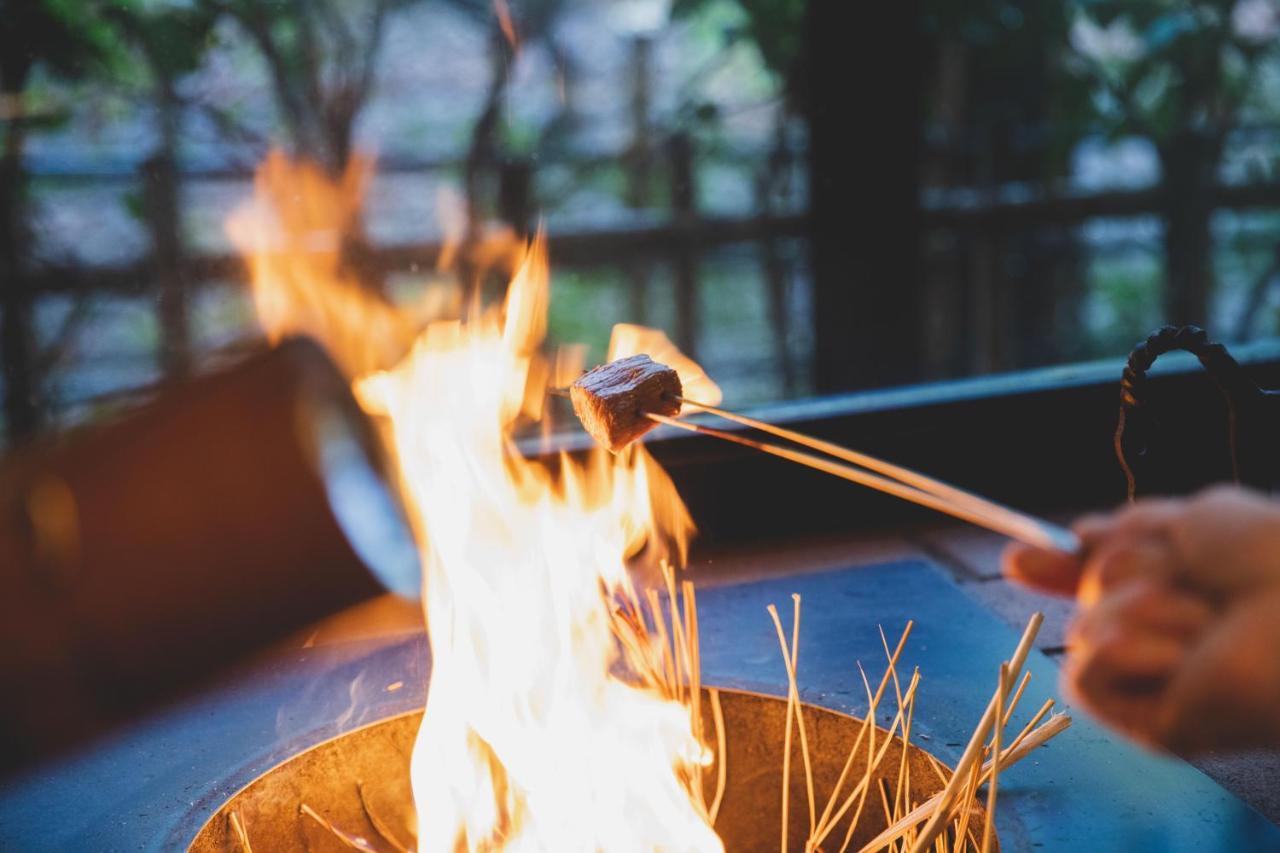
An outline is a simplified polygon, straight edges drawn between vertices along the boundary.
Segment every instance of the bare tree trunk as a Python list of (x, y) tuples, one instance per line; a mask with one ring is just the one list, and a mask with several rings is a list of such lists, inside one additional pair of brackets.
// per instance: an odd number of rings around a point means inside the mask
[[(321, 165), (334, 176), (341, 175), (352, 155), (354, 124), (371, 90), (390, 1), (374, 2), (363, 37), (352, 29), (342, 13), (342, 3), (290, 0), (287, 11), (279, 0), (256, 0), (235, 5), (232, 15), (257, 46), (270, 70), (276, 98), (293, 140), (295, 151)], [(278, 14), (289, 14), (292, 41), (282, 41), (276, 27)], [(221, 10), (222, 6), (213, 2), (213, 8)]]
[[(41, 425), (41, 409), (38, 398), (36, 345), (33, 326), (33, 301), (26, 275), (28, 235), (26, 219), (26, 176), (23, 158), (25, 136), (21, 116), (9, 123), (5, 131), (3, 152), (0, 156), (0, 307), (4, 311), (0, 321), (0, 356), (4, 377), (4, 411), (7, 436), (11, 443), (30, 437)], [(1, 80), (0, 91), (17, 103), (24, 88), (28, 67), (4, 75), (13, 79)]]
[(529, 235), (534, 213), (534, 171), (532, 162), (524, 158), (505, 159), (500, 165), (498, 188), (498, 215), (501, 220), (511, 226), (516, 235), (522, 239)]
[(183, 259), (181, 206), (179, 196), (180, 178), (176, 161), (180, 119), (180, 110), (172, 78), (159, 74), (157, 86), (160, 128), (160, 143), (156, 152), (143, 166), (144, 202), (152, 239), (152, 261), (158, 289), (158, 310), (161, 332), (160, 365), (167, 375), (181, 376), (189, 371), (191, 358), (186, 282)]
[(462, 250), (458, 253), (457, 272), (460, 282), (469, 299), (483, 294), (485, 289), (484, 272), (472, 264), (470, 247), (481, 238), (483, 223), (491, 212), (486, 202), (487, 190), (492, 184), (499, 158), (497, 134), (501, 124), (502, 110), (511, 72), (511, 58), (508, 52), (508, 44), (500, 28), (496, 24), (491, 33), (491, 75), (483, 107), (472, 128), (469, 145), (463, 166), (463, 190), (467, 208), (467, 221)]
[(492, 62), (490, 82), (483, 107), (472, 129), (470, 142), (464, 163), (464, 190), (468, 206), (468, 227), (474, 234), (478, 232), (485, 215), (482, 184), (485, 178), (490, 177), (498, 159), (496, 134), (499, 128), (503, 104), (510, 77), (511, 67), (505, 39), (496, 27), (491, 37), (492, 47)]

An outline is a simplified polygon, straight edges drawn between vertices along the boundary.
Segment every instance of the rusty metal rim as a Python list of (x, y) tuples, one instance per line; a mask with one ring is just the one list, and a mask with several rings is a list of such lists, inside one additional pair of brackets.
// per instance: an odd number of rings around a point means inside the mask
[[(306, 748), (287, 757), (260, 773), (222, 800), (187, 842), (187, 850), (212, 827), (213, 822), (222, 817), (227, 806), (234, 802), (261, 781), (302, 756), (322, 749), (336, 742), (395, 721), (423, 714), (425, 709), (420, 708), (386, 716), (317, 742)], [(787, 702), (786, 698), (762, 691), (702, 685), (704, 691), (714, 690), (723, 695), (727, 694), (775, 702)], [(856, 723), (862, 724), (866, 719), (839, 710), (808, 702), (801, 702), (805, 707)], [(945, 769), (952, 772), (953, 767), (931, 751), (915, 743), (910, 746), (927, 753)], [(888, 734), (877, 722), (876, 727), (879, 732)]]
[[(200, 825), (198, 829), (187, 843), (187, 849), (211, 827), (212, 823), (221, 816), (226, 806), (238, 798), (259, 782), (305, 754), (319, 750), (335, 742), (394, 721), (414, 716), (421, 716), (425, 709), (421, 708), (390, 715), (370, 722), (321, 740), (281, 760), (245, 783), (225, 798)], [(201, 809), (204, 803), (196, 808)]]

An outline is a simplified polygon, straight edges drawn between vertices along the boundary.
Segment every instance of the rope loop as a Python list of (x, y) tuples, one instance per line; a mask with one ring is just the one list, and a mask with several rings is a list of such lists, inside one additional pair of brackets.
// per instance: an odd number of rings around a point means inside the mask
[[(1233, 477), (1238, 483), (1240, 478), (1237, 450), (1237, 399), (1260, 394), (1259, 390), (1223, 345), (1210, 340), (1206, 330), (1194, 325), (1177, 326), (1167, 325), (1154, 332), (1133, 349), (1123, 371), (1120, 383), (1120, 409), (1114, 439), (1114, 450), (1126, 479), (1128, 500), (1132, 502), (1136, 495), (1136, 479), (1124, 447), (1125, 426), (1144, 405), (1148, 383), (1148, 372), (1160, 356), (1175, 351), (1186, 351), (1197, 358), (1223, 395), (1228, 410), (1229, 446)], [(1145, 446), (1138, 449), (1139, 455), (1146, 450)]]

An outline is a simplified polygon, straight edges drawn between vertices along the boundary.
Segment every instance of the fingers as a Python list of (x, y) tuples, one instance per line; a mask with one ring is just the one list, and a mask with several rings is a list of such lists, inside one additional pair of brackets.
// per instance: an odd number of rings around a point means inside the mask
[(1219, 486), (1204, 490), (1190, 499), (1147, 499), (1108, 515), (1082, 518), (1075, 527), (1086, 553), (1092, 554), (1122, 541), (1159, 540), (1170, 543), (1182, 580), (1205, 591), (1230, 595), (1280, 583), (1280, 505), (1256, 492), (1234, 486)]
[(1280, 505), (1236, 487), (1212, 489), (1190, 500), (1144, 501), (1107, 516), (1084, 517), (1074, 527), (1083, 544), (1083, 559), (1019, 546), (1008, 549), (1003, 565), (1008, 576), (1041, 590), (1075, 595), (1082, 609), (1068, 636), (1068, 657), (1063, 667), (1064, 691), (1109, 725), (1142, 742), (1186, 753), (1218, 748), (1280, 747), (1280, 600)]
[(1086, 561), (1076, 590), (1078, 602), (1084, 607), (1091, 607), (1110, 591), (1138, 580), (1165, 583), (1177, 575), (1178, 557), (1165, 539), (1159, 538), (1134, 539), (1121, 536), (1109, 540)]
[(1014, 542), (1006, 548), (1002, 556), (1002, 571), (1009, 578), (1025, 586), (1044, 592), (1065, 596), (1074, 596), (1082, 570), (1082, 563), (1077, 557), (1054, 550), (1046, 550)]
[(1163, 580), (1173, 575), (1177, 561), (1175, 554), (1165, 541), (1158, 539), (1136, 540), (1121, 536), (1107, 539), (1086, 560), (1058, 551), (1041, 549), (1021, 544), (1007, 546), (1002, 558), (1002, 570), (1007, 577), (1023, 585), (1046, 593), (1077, 597), (1082, 606), (1090, 606), (1108, 590), (1133, 579), (1147, 577)]
[(1175, 638), (1158, 634), (1112, 631), (1086, 646), (1074, 648), (1063, 670), (1064, 689), (1073, 700), (1110, 726), (1144, 743), (1152, 744), (1158, 740), (1153, 728), (1166, 687), (1186, 653), (1187, 644)]
[[(1014, 543), (1007, 548), (1002, 557), (1003, 573), (1012, 580), (1042, 592), (1067, 596), (1076, 595), (1089, 574), (1087, 564), (1121, 543), (1160, 538), (1182, 510), (1183, 502), (1172, 500), (1147, 500), (1107, 515), (1092, 515), (1081, 518), (1073, 527), (1081, 540), (1085, 557)], [(1097, 597), (1097, 583), (1109, 581), (1118, 567), (1112, 566), (1091, 582), (1095, 585), (1086, 592), (1092, 599)], [(1133, 565), (1130, 570), (1136, 571), (1139, 566)]]
[(1126, 631), (1159, 634), (1186, 641), (1192, 641), (1209, 626), (1214, 617), (1213, 607), (1198, 597), (1177, 591), (1155, 580), (1145, 578), (1131, 582), (1116, 590), (1091, 607), (1083, 609), (1068, 629), (1067, 642), (1069, 646), (1088, 645), (1093, 638), (1106, 637), (1114, 626), (1122, 626)]
[(1068, 635), (1069, 654), (1063, 670), (1064, 689), (1074, 700), (1110, 726), (1135, 739), (1154, 746), (1162, 741), (1157, 723), (1165, 693), (1194, 645), (1213, 620), (1213, 610), (1196, 598), (1167, 585), (1143, 578), (1111, 590), (1096, 606), (1085, 609), (1072, 626)]

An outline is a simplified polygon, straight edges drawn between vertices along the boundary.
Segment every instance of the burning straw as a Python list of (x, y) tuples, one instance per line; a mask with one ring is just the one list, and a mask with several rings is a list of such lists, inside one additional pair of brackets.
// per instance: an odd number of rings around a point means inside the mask
[[(810, 829), (804, 840), (804, 851), (848, 850), (874, 789), (888, 827), (858, 853), (880, 850), (927, 851), (932, 849), (989, 851), (993, 843), (999, 775), (1068, 727), (1071, 721), (1065, 714), (1050, 715), (1055, 700), (1047, 700), (1012, 740), (1005, 735), (1032, 675), (1022, 670), (1044, 619), (1038, 612), (1030, 619), (1010, 660), (1000, 664), (995, 693), (953, 772), (932, 763), (945, 789), (920, 803), (914, 795), (907, 760), (921, 674), (915, 668), (904, 690), (897, 668), (914, 623), (908, 622), (892, 650), (884, 633), (880, 630), (887, 666), (874, 692), (860, 666), (869, 707), (838, 779), (818, 812), (807, 726), (798, 684), (801, 596), (794, 595), (790, 638), (775, 606), (766, 608), (777, 636), (787, 678), (787, 707), (782, 764), (780, 851), (791, 850), (789, 835), (793, 734), (800, 747)], [(714, 826), (726, 783), (726, 734), (716, 690), (709, 689), (715, 725), (715, 745), (708, 744), (703, 722), (697, 607), (694, 585), (686, 580), (677, 587), (671, 565), (663, 564), (667, 606), (657, 590), (649, 590), (643, 599), (631, 595), (616, 612), (615, 631), (629, 661), (689, 710), (696, 737), (707, 746), (708, 760), (713, 755), (717, 781), (711, 805), (702, 809)], [(891, 684), (897, 708), (887, 736), (877, 743), (876, 715)], [(896, 786), (890, 798), (879, 772), (891, 746), (901, 747)], [(983, 826), (971, 827), (982, 787), (988, 788)], [(701, 773), (692, 773), (687, 782), (697, 801), (705, 804)], [(833, 834), (852, 812), (838, 848), (828, 846)], [(865, 762), (860, 776), (852, 773), (865, 743)]]

